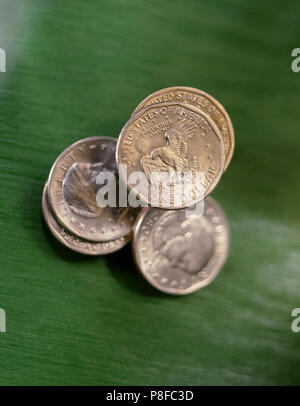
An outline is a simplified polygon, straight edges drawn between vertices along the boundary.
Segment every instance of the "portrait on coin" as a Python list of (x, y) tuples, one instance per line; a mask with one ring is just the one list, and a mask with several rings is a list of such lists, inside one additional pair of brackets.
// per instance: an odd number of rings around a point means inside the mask
[(176, 211), (171, 213), (165, 213), (161, 218), (153, 235), (154, 259), (154, 266), (158, 269), (167, 268), (188, 274), (193, 274), (199, 272), (207, 264), (213, 253), (214, 249), (214, 239), (212, 227), (204, 216), (191, 216), (190, 218), (182, 220)]

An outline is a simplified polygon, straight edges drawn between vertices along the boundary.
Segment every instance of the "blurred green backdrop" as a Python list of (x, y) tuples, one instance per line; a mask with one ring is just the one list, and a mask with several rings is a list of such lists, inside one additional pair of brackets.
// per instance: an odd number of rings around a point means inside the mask
[[(291, 71), (291, 49), (300, 46), (300, 1), (218, 0), (98, 0), (80, 1), (2, 0), (0, 4), (0, 46), (7, 52), (7, 73), (0, 73), (0, 248), (0, 305), (7, 313), (7, 333), (0, 333), (0, 384), (78, 384), (110, 384), (117, 385), (152, 384), (247, 385), (300, 384), (300, 335), (291, 331), (291, 310), (300, 306), (299, 289), (300, 285), (299, 178), (300, 173), (299, 106), (300, 75)], [(129, 248), (109, 257), (89, 258), (74, 253), (56, 242), (44, 226), (40, 206), (42, 189), (53, 161), (64, 148), (83, 137), (101, 135), (116, 137), (136, 105), (148, 94), (158, 89), (175, 85), (185, 85), (203, 89), (221, 101), (231, 115), (236, 135), (236, 148), (232, 163), (213, 194), (224, 209), (231, 223), (232, 243), (230, 256), (221, 274), (212, 285), (190, 296), (177, 298), (160, 294), (145, 282), (135, 270)]]

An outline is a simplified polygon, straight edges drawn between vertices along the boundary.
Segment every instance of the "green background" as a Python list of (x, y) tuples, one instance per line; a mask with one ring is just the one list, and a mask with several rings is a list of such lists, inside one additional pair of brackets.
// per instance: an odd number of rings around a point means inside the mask
[[(299, 105), (300, 75), (291, 71), (291, 49), (300, 46), (300, 1), (176, 0), (128, 0), (78, 1), (2, 0), (0, 4), (0, 46), (7, 52), (7, 73), (0, 73), (0, 305), (7, 313), (7, 333), (0, 333), (0, 384), (26, 384), (110, 384), (114, 385), (135, 384), (263, 385), (300, 384), (300, 335), (291, 331), (291, 310), (300, 306), (299, 189), (300, 162)], [(150, 93), (161, 88), (175, 85), (191, 86), (207, 91), (223, 103), (232, 118), (236, 136), (236, 146), (232, 163), (213, 194), (226, 212), (231, 225), (232, 243), (229, 258), (220, 275), (212, 285), (192, 295), (176, 298), (159, 293), (144, 281), (135, 270), (129, 247), (116, 254), (105, 257), (89, 258), (75, 253), (59, 244), (46, 229), (41, 215), (40, 202), (43, 186), (53, 162), (64, 148), (83, 137), (102, 135), (116, 137), (138, 103)]]

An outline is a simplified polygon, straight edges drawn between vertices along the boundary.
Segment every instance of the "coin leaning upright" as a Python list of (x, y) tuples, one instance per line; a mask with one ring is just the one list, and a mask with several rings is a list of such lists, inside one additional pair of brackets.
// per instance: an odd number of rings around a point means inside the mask
[(118, 239), (110, 241), (100, 242), (94, 242), (82, 239), (71, 233), (60, 225), (56, 220), (54, 215), (51, 210), (48, 200), (48, 196), (47, 190), (48, 186), (47, 181), (43, 189), (42, 200), (42, 210), (45, 221), (49, 229), (56, 239), (66, 246), (74, 251), (84, 254), (91, 255), (104, 255), (112, 253), (117, 251), (122, 248), (130, 241), (131, 237), (131, 233)]
[(176, 86), (162, 89), (155, 92), (146, 97), (136, 108), (132, 114), (134, 115), (138, 111), (147, 106), (163, 102), (173, 102), (175, 101), (189, 104), (201, 110), (209, 116), (215, 123), (220, 130), (225, 150), (225, 162), (224, 171), (226, 170), (231, 160), (233, 154), (235, 141), (232, 123), (230, 118), (224, 107), (214, 97), (203, 91), (195, 88), (182, 86)]
[(98, 173), (111, 172), (118, 180), (115, 158), (116, 141), (114, 138), (97, 136), (83, 139), (71, 145), (60, 154), (52, 167), (48, 181), (48, 188), (49, 202), (58, 221), (64, 228), (81, 238), (92, 241), (108, 241), (115, 240), (130, 233), (138, 212), (130, 207), (100, 207), (97, 202), (97, 193), (101, 186), (97, 181)]
[(230, 237), (228, 224), (224, 212), (212, 198), (208, 197), (204, 201), (204, 215), (198, 215), (186, 216), (187, 209), (181, 210), (163, 210), (155, 208), (144, 208), (138, 217), (136, 222), (132, 244), (133, 253), (137, 267), (146, 280), (154, 287), (163, 292), (175, 295), (183, 295), (191, 293), (208, 285), (215, 279), (225, 262), (228, 254)]
[[(120, 177), (139, 198), (151, 206), (169, 209), (175, 209), (187, 207), (201, 200), (209, 194), (217, 184), (224, 170), (225, 154), (221, 133), (215, 123), (203, 112), (190, 105), (176, 102), (169, 102), (152, 105), (136, 112), (123, 127), (117, 142), (116, 157)], [(190, 184), (191, 188), (189, 196), (174, 193), (170, 197), (166, 192), (166, 183), (164, 183), (164, 190), (161, 194), (161, 175), (169, 175), (170, 191), (174, 191), (175, 185), (181, 186), (180, 179), (187, 180)], [(135, 175), (138, 171), (144, 174), (146, 187), (141, 190), (130, 179), (131, 175)], [(202, 177), (199, 182), (195, 180), (195, 174), (201, 174)], [(152, 194), (152, 188), (156, 192)]]

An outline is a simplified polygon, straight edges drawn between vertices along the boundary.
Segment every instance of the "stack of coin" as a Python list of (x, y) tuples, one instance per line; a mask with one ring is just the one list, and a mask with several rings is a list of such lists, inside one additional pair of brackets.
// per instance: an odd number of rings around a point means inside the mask
[[(166, 293), (178, 295), (191, 293), (211, 283), (218, 274), (226, 260), (229, 248), (229, 226), (223, 211), (209, 195), (219, 182), (232, 157), (234, 146), (234, 134), (230, 118), (221, 104), (205, 92), (190, 87), (173, 87), (160, 90), (150, 95), (139, 104), (123, 128), (117, 141), (107, 137), (92, 137), (77, 142), (65, 150), (55, 161), (44, 189), (42, 203), (44, 217), (51, 231), (63, 244), (76, 251), (87, 254), (100, 255), (113, 252), (121, 248), (132, 238), (133, 254), (137, 267), (148, 282), (156, 288)], [(99, 186), (98, 175), (109, 171), (118, 180), (111, 185), (125, 185), (127, 205), (118, 201), (108, 207), (100, 207), (97, 200)]]
[(97, 136), (83, 139), (73, 144), (61, 153), (53, 165), (43, 191), (42, 202), (42, 208), (45, 220), (50, 230), (57, 239), (72, 250), (89, 255), (102, 255), (114, 252), (125, 246), (131, 240), (131, 231), (139, 210), (128, 207), (99, 207), (96, 197), (99, 187), (97, 180), (99, 173), (110, 172), (118, 178), (117, 174), (115, 156), (116, 142), (114, 138)]

